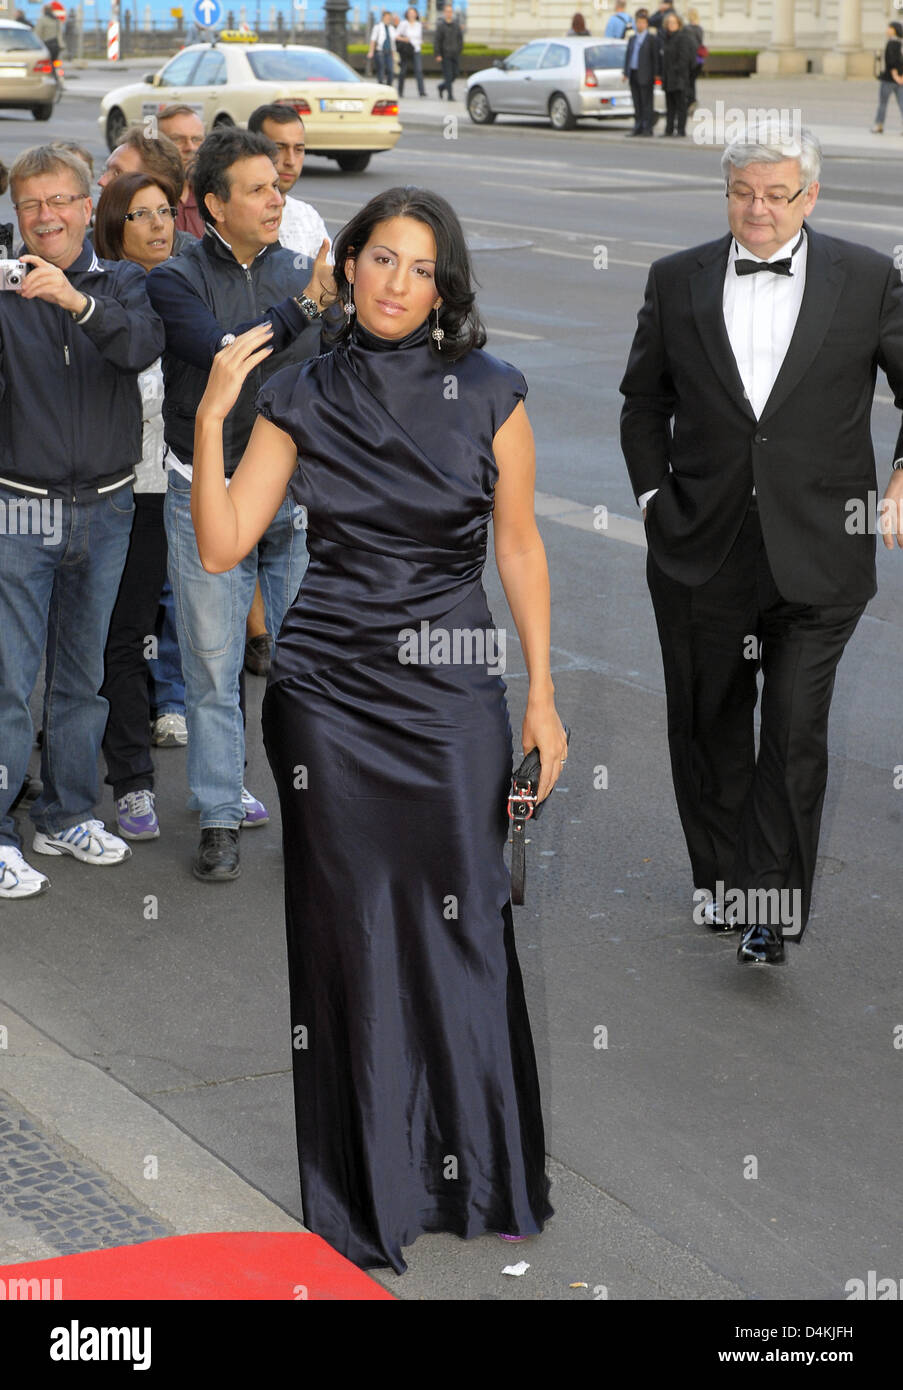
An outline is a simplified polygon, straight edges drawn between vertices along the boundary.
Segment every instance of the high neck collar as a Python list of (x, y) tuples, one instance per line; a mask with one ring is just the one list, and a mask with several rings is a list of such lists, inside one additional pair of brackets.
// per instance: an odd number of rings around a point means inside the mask
[(386, 352), (418, 347), (427, 344), (429, 336), (429, 320), (427, 319), (403, 338), (390, 340), (374, 334), (367, 329), (356, 319), (353, 325), (351, 342), (356, 346), (373, 352)]

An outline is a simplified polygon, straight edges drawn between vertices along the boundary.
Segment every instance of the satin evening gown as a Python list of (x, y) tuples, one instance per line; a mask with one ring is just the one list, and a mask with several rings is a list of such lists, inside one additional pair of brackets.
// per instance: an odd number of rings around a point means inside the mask
[(293, 493), (307, 509), (309, 568), (278, 637), (264, 704), (264, 738), (281, 802), (297, 1137), (305, 1224), (360, 1267), (407, 1268), (401, 1250), (423, 1232), (533, 1234), (551, 1214), (536, 1063), (513, 932), (508, 873), (503, 859), (512, 755), (511, 732), (482, 576), (496, 475), (491, 439), (527, 390), (519, 371), (477, 349), (453, 365), (430, 349), (427, 324), (394, 345), (355, 325), (352, 343), (274, 375), (257, 396), (257, 410), (294, 438), (300, 457)]

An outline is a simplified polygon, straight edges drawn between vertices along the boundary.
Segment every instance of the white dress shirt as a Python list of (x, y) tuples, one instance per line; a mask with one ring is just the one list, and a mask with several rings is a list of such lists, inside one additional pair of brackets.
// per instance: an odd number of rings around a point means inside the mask
[[(770, 262), (792, 256), (791, 276), (762, 272), (742, 276), (735, 273), (734, 264), (737, 259), (762, 260), (732, 240), (725, 273), (722, 302), (725, 327), (746, 396), (757, 419), (761, 416), (778, 375), (795, 329), (805, 288), (808, 242), (805, 234), (798, 250), (792, 254), (800, 234), (796, 233), (791, 240), (766, 259)], [(656, 493), (657, 487), (641, 495), (637, 503), (642, 510)]]
[(329, 264), (332, 264), (331, 243), (325, 224), (319, 213), (310, 205), (297, 198), (286, 196), (279, 233), (279, 241), (282, 246), (315, 260), (319, 247), (324, 239), (330, 242)]

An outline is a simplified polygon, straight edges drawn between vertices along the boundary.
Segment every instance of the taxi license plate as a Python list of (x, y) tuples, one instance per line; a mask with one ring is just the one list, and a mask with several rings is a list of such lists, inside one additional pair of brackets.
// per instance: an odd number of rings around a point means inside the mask
[(320, 99), (320, 109), (325, 112), (329, 111), (342, 112), (361, 112), (363, 108), (363, 102), (359, 100), (347, 99)]
[(24, 77), (26, 74), (26, 68), (23, 66), (0, 66), (0, 77)]

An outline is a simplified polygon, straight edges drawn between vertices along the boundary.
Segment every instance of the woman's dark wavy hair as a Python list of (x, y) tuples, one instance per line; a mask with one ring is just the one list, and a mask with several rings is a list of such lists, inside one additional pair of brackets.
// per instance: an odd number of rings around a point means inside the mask
[[(354, 258), (367, 245), (377, 224), (395, 217), (412, 217), (432, 229), (436, 244), (435, 287), (442, 300), (438, 322), (445, 335), (440, 349), (433, 339), (429, 339), (430, 349), (440, 358), (451, 363), (486, 343), (486, 333), (477, 311), (472, 267), (463, 229), (451, 205), (435, 192), (410, 185), (394, 187), (374, 196), (338, 233), (333, 246), (335, 278), (341, 305), (348, 301), (349, 285), (344, 268), (346, 258)], [(340, 307), (329, 314), (328, 337), (333, 344), (348, 341), (353, 326)]]
[(125, 259), (124, 244), (125, 216), (135, 195), (144, 188), (159, 187), (169, 206), (178, 206), (178, 197), (172, 185), (164, 178), (144, 173), (132, 173), (118, 176), (105, 186), (98, 201), (93, 232), (93, 243), (98, 255), (104, 259), (117, 260)]

